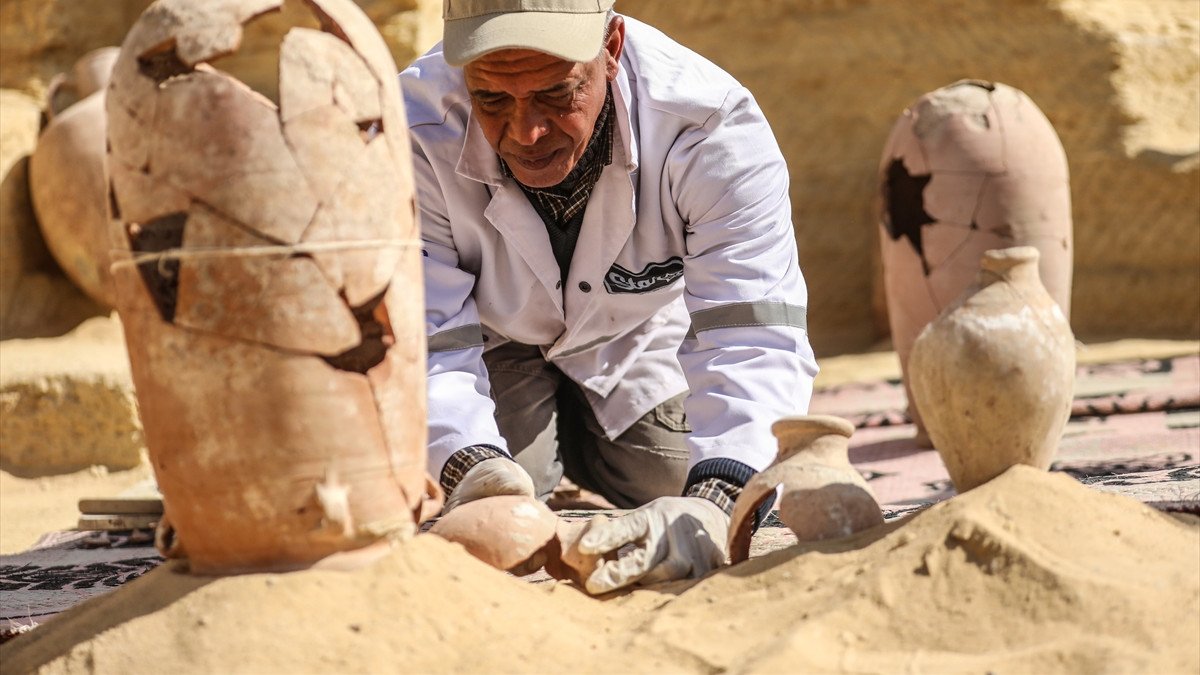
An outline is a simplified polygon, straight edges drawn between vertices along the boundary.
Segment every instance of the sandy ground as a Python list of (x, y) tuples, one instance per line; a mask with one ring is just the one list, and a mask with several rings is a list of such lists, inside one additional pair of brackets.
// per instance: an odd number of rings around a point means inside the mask
[(1123, 497), (1095, 492), (1066, 476), (1017, 466), (994, 481), (898, 523), (885, 525), (836, 542), (795, 546), (716, 572), (696, 582), (678, 582), (609, 599), (591, 599), (569, 584), (531, 585), (484, 566), (456, 545), (421, 534), (373, 565), (350, 572), (320, 570), (210, 578), (186, 574), (180, 564), (167, 564), (0, 647), (0, 671), (58, 673), (543, 672), (827, 672), (860, 673), (992, 672), (1003, 673), (1106, 672), (1182, 673), (1200, 671), (1200, 528)]

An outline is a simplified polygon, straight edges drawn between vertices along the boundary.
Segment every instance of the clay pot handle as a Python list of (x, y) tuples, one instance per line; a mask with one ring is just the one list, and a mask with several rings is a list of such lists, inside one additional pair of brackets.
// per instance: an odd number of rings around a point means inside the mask
[[(55, 75), (48, 87), (45, 114), (48, 122), (66, 109), (108, 86), (120, 49), (112, 46), (92, 50), (78, 59), (69, 71)], [(73, 94), (73, 98), (68, 104), (60, 106), (56, 104), (59, 94), (64, 88)]]
[(753, 516), (765, 501), (773, 497), (776, 489), (782, 482), (775, 465), (752, 477), (744, 487), (735, 504), (731, 518), (728, 548), (731, 564), (737, 564), (748, 559), (752, 532)]
[(53, 120), (62, 109), (56, 106), (56, 101), (61, 90), (65, 88), (75, 89), (73, 85), (68, 78), (66, 73), (59, 73), (52, 78), (47, 88), (46, 103), (44, 109), (44, 113), (47, 123)]

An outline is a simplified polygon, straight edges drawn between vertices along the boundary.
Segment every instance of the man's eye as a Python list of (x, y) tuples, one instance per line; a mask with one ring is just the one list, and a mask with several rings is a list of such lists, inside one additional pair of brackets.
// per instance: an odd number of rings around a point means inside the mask
[(551, 92), (539, 94), (539, 98), (544, 102), (554, 105), (564, 105), (571, 102), (573, 98), (574, 92), (573, 90), (566, 90), (568, 91), (556, 92)]
[(481, 110), (488, 111), (493, 111), (498, 110), (503, 107), (505, 97), (488, 97), (486, 98), (476, 98), (476, 104)]

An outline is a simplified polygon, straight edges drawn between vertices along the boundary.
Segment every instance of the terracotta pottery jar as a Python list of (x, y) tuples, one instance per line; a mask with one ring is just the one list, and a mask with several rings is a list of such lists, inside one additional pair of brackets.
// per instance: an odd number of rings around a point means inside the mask
[(292, 28), (280, 46), (280, 101), (278, 105), (206, 62), (238, 49), (243, 23), (280, 8), (283, 0), (159, 0), (148, 8), (126, 37), (107, 96), (110, 196), (115, 286), (148, 446), (166, 512), (159, 541), (166, 554), (187, 556), (193, 573), (218, 573), (303, 567), (330, 556), (412, 536), (417, 521), (440, 510), (438, 490), (426, 474), (425, 350), (420, 244), (414, 210), (409, 144), (394, 63), (380, 34), (352, 0), (305, 0), (323, 30)]
[(976, 283), (922, 332), (913, 346), (909, 369), (913, 395), (923, 412), (928, 431), (958, 491), (963, 493), (1001, 474), (1016, 463), (1048, 469), (1070, 413), (1075, 375), (1075, 340), (1061, 308), (1042, 286), (1038, 271), (1038, 250), (1030, 246), (985, 252)]
[(544, 503), (532, 497), (506, 495), (489, 497), (465, 503), (444, 515), (430, 528), (429, 533), (463, 545), (471, 555), (495, 568), (512, 572), (519, 576), (537, 571), (546, 563), (547, 545), (555, 536), (560, 521)]
[(566, 520), (558, 518), (547, 506), (537, 499), (523, 496), (495, 496), (468, 502), (441, 516), (428, 532), (461, 545), (473, 556), (491, 566), (518, 576), (531, 574), (545, 567), (548, 574), (557, 579), (571, 582), (593, 594), (599, 591), (588, 586), (588, 579), (605, 560), (616, 559), (616, 551), (606, 557), (582, 553), (578, 543), (588, 531), (608, 521), (604, 513), (587, 520)]
[(45, 115), (48, 120), (30, 160), (30, 192), (41, 231), (49, 250), (68, 277), (92, 299), (108, 307), (115, 306), (110, 272), (110, 244), (107, 231), (106, 192), (104, 175), (106, 122), (104, 91), (119, 51), (115, 46), (93, 51), (81, 58), (70, 71), (55, 78), (51, 83)]
[(893, 343), (901, 362), (911, 416), (918, 429), (918, 440), (927, 442), (918, 405), (914, 405), (909, 379), (909, 353), (919, 332), (968, 287), (977, 274), (979, 257), (987, 250), (1022, 245), (1035, 246), (1041, 254), (1039, 270), (1043, 283), (1065, 316), (1069, 316), (1072, 272), (1072, 226), (1068, 168), (1064, 150), (1050, 122), (1023, 92), (1002, 84), (967, 80), (955, 83), (922, 96), (897, 119), (884, 149), (879, 174), (881, 194), (879, 217), (885, 293)]
[(784, 417), (772, 425), (772, 431), (778, 439), (779, 451), (775, 462), (768, 468), (752, 477), (737, 500), (731, 522), (729, 551), (732, 562), (740, 562), (748, 558), (753, 515), (764, 501), (772, 497), (777, 487), (783, 485), (779, 508), (780, 518), (802, 542), (845, 537), (883, 523), (882, 512), (872, 490), (848, 459), (848, 442), (854, 431), (852, 423), (838, 417), (819, 415)]

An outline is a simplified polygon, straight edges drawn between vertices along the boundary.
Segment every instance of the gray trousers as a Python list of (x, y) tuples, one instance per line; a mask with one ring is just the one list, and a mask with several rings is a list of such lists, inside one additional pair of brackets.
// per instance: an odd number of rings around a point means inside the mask
[(583, 488), (598, 493), (620, 508), (634, 508), (662, 496), (680, 496), (686, 479), (688, 454), (684, 440), (689, 429), (683, 411), (683, 394), (663, 402), (614, 440), (608, 440), (578, 385), (542, 357), (539, 347), (511, 342), (484, 353), (484, 361), (488, 369), (498, 426), (514, 458), (530, 475), (540, 498), (546, 500), (564, 475)]

